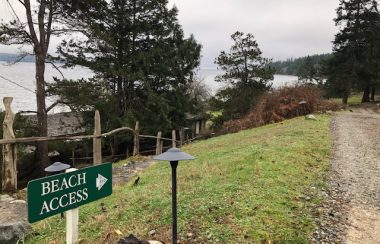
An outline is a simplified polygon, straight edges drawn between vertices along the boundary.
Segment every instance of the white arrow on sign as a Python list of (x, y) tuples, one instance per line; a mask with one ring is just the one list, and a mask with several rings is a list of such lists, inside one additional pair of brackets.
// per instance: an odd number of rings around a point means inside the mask
[(98, 190), (98, 191), (102, 188), (107, 181), (108, 179), (103, 176), (99, 174), (98, 173), (98, 177), (96, 179), (96, 186)]

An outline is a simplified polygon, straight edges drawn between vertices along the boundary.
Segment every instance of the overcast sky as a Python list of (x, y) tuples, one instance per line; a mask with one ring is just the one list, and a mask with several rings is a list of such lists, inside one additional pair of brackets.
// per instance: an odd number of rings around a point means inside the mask
[[(287, 58), (331, 52), (333, 39), (336, 29), (333, 20), (339, 0), (169, 0), (169, 6), (176, 5), (179, 10), (179, 20), (185, 31), (186, 35), (193, 34), (202, 45), (202, 66), (212, 66), (214, 60), (222, 50), (227, 50), (231, 45), (230, 35), (238, 30), (247, 33), (252, 33), (257, 40), (264, 56), (276, 60), (282, 60)], [(8, 19), (10, 15), (6, 0), (0, 0), (0, 19)], [(15, 48), (0, 46), (0, 52), (17, 52)], [(55, 40), (51, 46), (57, 45)]]
[(170, 4), (175, 4), (179, 10), (179, 19), (187, 35), (193, 33), (198, 41), (203, 45), (203, 66), (209, 66), (218, 55), (221, 50), (228, 50), (232, 43), (229, 36), (238, 30), (246, 33), (250, 33), (254, 34), (265, 57), (272, 58), (275, 60), (279, 60), (311, 54), (317, 54), (331, 52), (332, 46), (332, 42), (336, 29), (333, 19), (336, 15), (335, 10), (338, 5), (339, 0), (169, 0)]

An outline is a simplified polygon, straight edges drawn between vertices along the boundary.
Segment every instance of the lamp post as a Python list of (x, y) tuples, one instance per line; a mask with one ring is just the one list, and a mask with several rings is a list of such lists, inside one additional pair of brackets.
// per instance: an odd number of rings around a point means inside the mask
[(153, 157), (153, 159), (161, 161), (170, 161), (170, 163), (172, 171), (172, 237), (172, 242), (173, 244), (177, 244), (177, 187), (176, 170), (178, 165), (178, 161), (187, 160), (192, 160), (195, 158), (194, 157), (188, 154), (181, 151), (180, 149), (176, 148), (171, 148), (166, 152), (157, 156)]
[(301, 105), (303, 112), (302, 110), (303, 114), (301, 115), (306, 115), (306, 108), (305, 107), (307, 103), (305, 100), (303, 100), (299, 102), (299, 105)]

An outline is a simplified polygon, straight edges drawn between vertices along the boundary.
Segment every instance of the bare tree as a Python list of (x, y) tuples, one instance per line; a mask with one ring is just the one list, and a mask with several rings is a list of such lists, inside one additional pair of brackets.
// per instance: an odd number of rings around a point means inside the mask
[[(28, 45), (32, 47), (35, 58), (36, 99), (37, 101), (37, 116), (39, 136), (47, 136), (48, 132), (47, 123), (47, 110), (45, 101), (46, 95), (45, 68), (45, 64), (47, 57), (51, 37), (54, 32), (59, 30), (53, 28), (53, 23), (55, 23), (58, 13), (58, 2), (54, 0), (40, 0), (36, 1), (31, 4), (31, 0), (20, 0), (14, 1), (6, 0), (10, 7), (14, 16), (14, 20), (7, 22), (2, 21), (0, 24), (0, 43), (7, 45)], [(39, 172), (48, 165), (49, 161), (48, 154), (48, 146), (47, 142), (39, 142), (37, 145), (37, 158), (39, 165)], [(21, 7), (25, 13), (21, 15), (15, 11), (16, 7)]]

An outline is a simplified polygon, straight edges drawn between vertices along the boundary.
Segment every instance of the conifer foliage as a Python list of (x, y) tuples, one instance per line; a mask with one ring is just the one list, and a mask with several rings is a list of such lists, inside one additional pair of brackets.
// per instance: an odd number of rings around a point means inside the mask
[[(113, 128), (121, 126), (131, 125), (135, 120), (144, 121), (144, 128), (146, 133), (157, 133), (158, 130), (166, 131), (185, 125), (185, 112), (194, 112), (199, 104), (195, 102), (190, 89), (193, 81), (193, 71), (199, 65), (201, 47), (193, 37), (185, 38), (183, 31), (177, 20), (177, 8), (167, 8), (168, 0), (154, 0), (150, 1), (138, 0), (93, 0), (91, 7), (81, 2), (75, 10), (70, 10), (65, 17), (68, 26), (78, 30), (81, 34), (63, 41), (58, 50), (60, 59), (65, 62), (67, 66), (81, 65), (89, 68), (95, 73), (95, 77), (88, 81), (59, 81), (49, 90), (53, 93), (58, 95), (75, 110), (87, 110), (89, 107), (99, 109), (103, 115), (103, 124)], [(73, 89), (79, 92), (73, 93)]]
[(328, 72), (329, 78), (327, 84), (331, 89), (340, 92), (343, 97), (343, 103), (347, 104), (347, 99), (353, 89), (361, 91), (364, 91), (363, 102), (369, 101), (370, 89), (374, 94), (375, 88), (379, 85), (380, 39), (380, 15), (378, 9), (378, 3), (374, 0), (341, 0), (337, 10), (336, 25), (340, 27), (339, 32), (335, 36), (333, 52), (334, 52), (334, 58), (330, 60), (328, 67)]
[(246, 34), (238, 31), (231, 36), (234, 43), (233, 44), (228, 52), (222, 51), (215, 62), (224, 73), (224, 74), (217, 77), (217, 81), (224, 82), (228, 85), (223, 89), (219, 91), (213, 101), (215, 107), (218, 107), (224, 110), (223, 115), (226, 120), (238, 118), (245, 114), (253, 105), (254, 101), (265, 91), (271, 87), (271, 80), (273, 80), (275, 70), (270, 67), (269, 64), (271, 60), (262, 57), (262, 53), (257, 43), (252, 34)]

